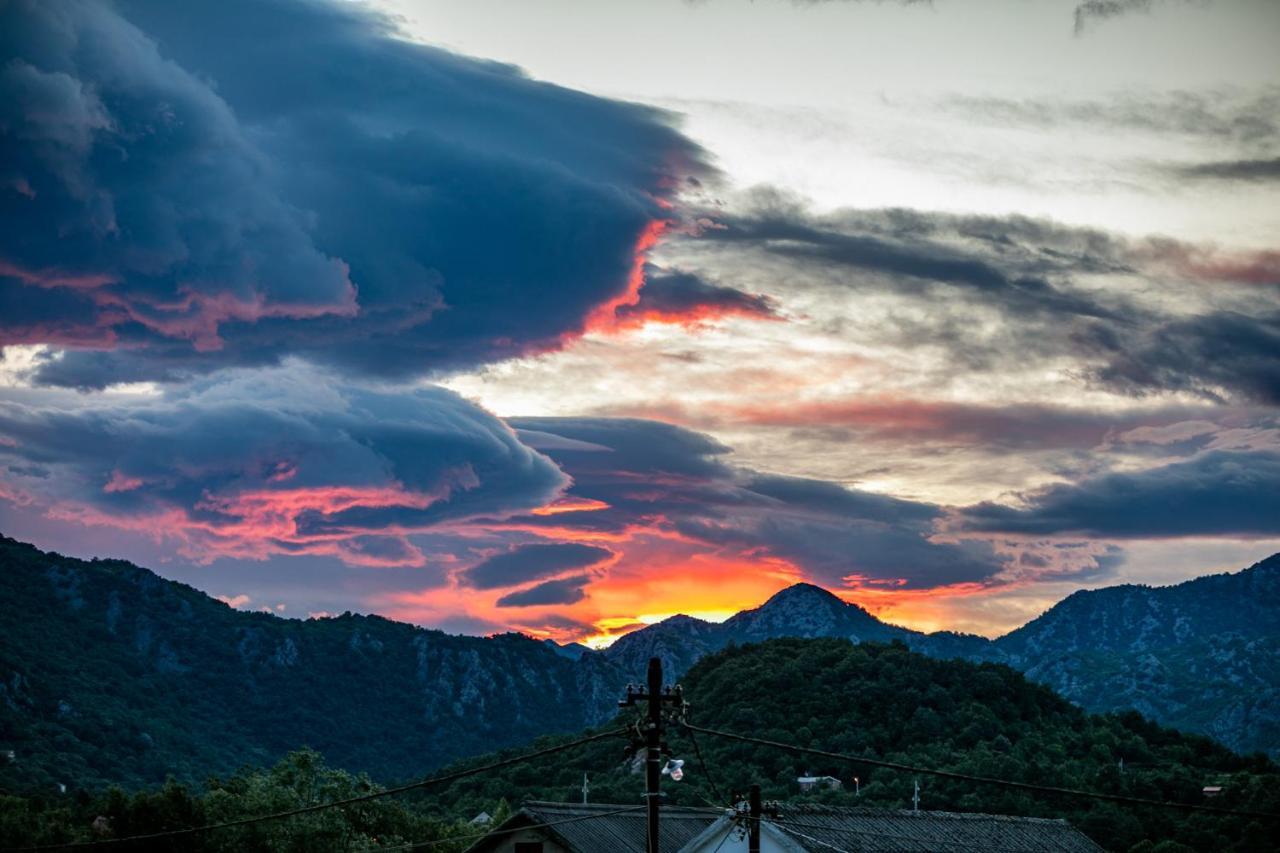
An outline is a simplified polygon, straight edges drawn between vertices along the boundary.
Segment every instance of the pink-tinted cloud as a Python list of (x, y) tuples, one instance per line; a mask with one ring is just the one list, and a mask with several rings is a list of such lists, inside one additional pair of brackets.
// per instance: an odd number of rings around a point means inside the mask
[(80, 409), (38, 408), (0, 402), (0, 458), (24, 461), (0, 473), (6, 496), (29, 495), (49, 516), (82, 525), (113, 527), (173, 542), (182, 555), (204, 563), (221, 558), (261, 559), (276, 554), (333, 556), (347, 563), (368, 566), (422, 566), (425, 558), (409, 535), (474, 516), (500, 517), (541, 508), (559, 499), (568, 480), (549, 459), (524, 445), (504, 423), (452, 393), (436, 388), (372, 391), (329, 382), (311, 371), (281, 371), (228, 378), (137, 405), (107, 401)]

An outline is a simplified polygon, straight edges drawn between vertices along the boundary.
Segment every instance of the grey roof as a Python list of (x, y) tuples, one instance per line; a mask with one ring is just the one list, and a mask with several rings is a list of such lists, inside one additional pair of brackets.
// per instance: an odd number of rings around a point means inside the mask
[(832, 853), (836, 850), (857, 853), (864, 851), (903, 853), (938, 853), (942, 851), (977, 851), (987, 853), (1100, 853), (1103, 849), (1063, 820), (929, 811), (847, 808), (782, 804), (779, 817), (767, 821), (783, 831), (795, 842), (812, 853)]
[[(636, 804), (634, 810), (618, 814), (608, 814), (631, 806), (614, 804), (581, 804), (532, 801), (523, 804), (520, 810), (496, 829), (494, 834), (472, 845), (471, 851), (482, 851), (501, 838), (504, 831), (537, 824), (558, 824), (542, 830), (576, 853), (645, 853), (647, 832), (646, 815), (643, 804)], [(723, 815), (723, 811), (662, 806), (659, 842), (663, 851), (678, 851)]]

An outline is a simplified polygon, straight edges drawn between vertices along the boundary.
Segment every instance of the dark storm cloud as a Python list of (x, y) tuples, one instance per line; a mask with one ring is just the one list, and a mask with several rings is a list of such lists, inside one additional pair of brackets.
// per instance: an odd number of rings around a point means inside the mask
[[(528, 516), (515, 519), (520, 526), (571, 527), (613, 533), (646, 529), (738, 553), (788, 560), (820, 583), (839, 587), (855, 576), (859, 583), (902, 585), (909, 588), (990, 581), (1003, 566), (988, 543), (931, 541), (935, 524), (945, 516), (938, 506), (850, 489), (831, 482), (758, 473), (729, 465), (722, 457), (727, 449), (703, 435), (666, 424), (643, 420), (552, 418), (521, 418), (510, 421), (525, 439), (544, 449), (574, 479), (569, 495), (609, 505), (588, 511), (568, 512), (544, 519)], [(537, 435), (554, 435), (592, 444), (594, 449), (559, 448), (537, 441)]]
[(1280, 180), (1280, 158), (1271, 158), (1225, 160), (1194, 164), (1174, 168), (1175, 174), (1185, 178), (1248, 182), (1267, 182)]
[(671, 128), (665, 114), (529, 80), (509, 66), (477, 61), (398, 39), (387, 21), (357, 4), (295, 0), (230, 0), (215, 2), (16, 0), (0, 9), (0, 48), (9, 59), (0, 76), (0, 216), (11, 225), (0, 238), (0, 341), (84, 347), (43, 365), (42, 381), (92, 387), (123, 379), (170, 379), (219, 366), (269, 364), (290, 353), (370, 374), (403, 375), (474, 364), (553, 345), (582, 329), (593, 309), (630, 291), (638, 247), (665, 215), (659, 202), (685, 174), (702, 171), (701, 151)]
[[(1119, 309), (1078, 295), (1055, 280), (1071, 273), (1123, 271), (1115, 239), (1099, 232), (1068, 229), (1025, 218), (963, 217), (903, 210), (873, 211), (842, 211), (823, 216), (810, 213), (799, 201), (772, 190), (753, 192), (746, 209), (717, 215), (717, 227), (704, 231), (699, 238), (707, 243), (757, 248), (800, 265), (857, 270), (889, 277), (894, 292), (908, 290), (926, 296), (937, 285), (958, 289), (970, 297), (1025, 316), (1050, 315), (1114, 318)], [(849, 287), (871, 289), (886, 287), (884, 281), (868, 278), (848, 281)]]
[(1021, 509), (986, 503), (967, 509), (960, 515), (963, 526), (972, 531), (1046, 535), (1050, 534), (1124, 538), (1208, 536), (1247, 537), (1280, 535), (1280, 513), (1276, 513), (1276, 493), (1280, 478), (1280, 453), (1211, 451), (1193, 459), (1143, 471), (1111, 473), (1072, 484), (1055, 485), (1027, 496), (1027, 506)]
[(514, 586), (569, 570), (583, 568), (600, 563), (614, 556), (613, 552), (604, 548), (577, 543), (526, 544), (488, 558), (462, 573), (459, 578), (468, 586), (478, 589), (489, 589)]
[(728, 478), (730, 470), (720, 458), (730, 453), (730, 449), (710, 436), (658, 421), (626, 418), (546, 418), (511, 418), (507, 421), (527, 444), (557, 458), (571, 460), (576, 471), (598, 475), (662, 475), (708, 480)]
[(529, 511), (555, 498), (568, 482), (552, 461), (524, 445), (499, 419), (442, 388), (367, 389), (329, 382), (310, 370), (275, 370), (205, 382), (159, 399), (67, 408), (0, 402), (0, 459), (47, 470), (44, 477), (5, 476), (7, 482), (62, 519), (176, 537), (192, 558), (328, 553), (351, 563), (401, 565), (422, 562), (422, 555), (404, 536), (473, 515)]
[(592, 580), (588, 574), (568, 578), (544, 582), (528, 589), (510, 593), (499, 598), (496, 603), (496, 607), (517, 607), (573, 604), (585, 598), (584, 586)]
[(710, 283), (696, 275), (678, 270), (665, 271), (650, 267), (647, 272), (645, 284), (637, 303), (621, 306), (615, 314), (621, 321), (652, 319), (665, 320), (673, 322), (689, 322), (733, 316), (772, 318), (777, 315), (773, 301), (761, 295), (748, 293), (734, 288)]
[(1107, 358), (1104, 366), (1092, 370), (1092, 377), (1108, 387), (1138, 395), (1170, 390), (1188, 391), (1213, 399), (1220, 399), (1224, 390), (1267, 405), (1280, 406), (1280, 311), (1250, 315), (1224, 311), (1201, 316), (1164, 322), (1119, 334), (1114, 329), (1098, 326), (1081, 342), (1095, 346)]
[[(957, 370), (1001, 371), (1039, 361), (1076, 360), (1072, 373), (1095, 385), (1130, 395), (1188, 391), (1213, 400), (1235, 399), (1272, 405), (1280, 404), (1280, 321), (1275, 252), (1231, 253), (1165, 239), (1129, 240), (1101, 232), (1020, 217), (961, 216), (902, 210), (839, 211), (819, 216), (795, 199), (768, 189), (751, 192), (742, 206), (714, 214), (717, 227), (707, 229), (679, 248), (710, 265), (744, 277), (761, 268), (789, 289), (846, 291), (906, 305), (870, 332), (899, 347), (942, 347)], [(1167, 282), (1177, 283), (1193, 313), (1166, 297), (1170, 310), (1138, 296), (1144, 291), (1172, 291)]]

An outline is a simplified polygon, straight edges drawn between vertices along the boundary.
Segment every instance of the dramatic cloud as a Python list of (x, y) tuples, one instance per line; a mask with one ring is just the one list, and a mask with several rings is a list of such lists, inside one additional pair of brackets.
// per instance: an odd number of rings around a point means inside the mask
[(476, 515), (497, 516), (535, 509), (558, 497), (568, 480), (550, 460), (522, 444), (505, 424), (457, 395), (439, 388), (366, 389), (328, 382), (309, 370), (257, 372), (203, 383), (154, 400), (100, 401), (71, 407), (0, 402), (0, 461), (11, 463), (3, 478), (9, 488), (66, 522), (122, 528), (176, 540), (183, 554), (202, 562), (222, 557), (262, 558), (275, 554), (328, 554), (357, 565), (422, 565), (423, 555), (407, 536)]
[(700, 152), (654, 110), (597, 98), (526, 79), (513, 67), (477, 61), (396, 38), (390, 23), (356, 4), (286, 0), (207, 2), (16, 0), (0, 12), (0, 44), (9, 60), (0, 76), (0, 215), (9, 226), (0, 238), (0, 343), (49, 343), (73, 349), (37, 373), (46, 382), (92, 387), (129, 379), (169, 379), (226, 365), (271, 364), (290, 353), (372, 375), (419, 374), (557, 346), (601, 313), (635, 300), (644, 258), (666, 219), (665, 200), (691, 171), (704, 172)]
[(1280, 180), (1280, 158), (1222, 160), (1196, 164), (1177, 168), (1177, 172), (1181, 177), (1214, 179), (1231, 181), (1258, 182)]
[[(1139, 240), (1027, 218), (960, 216), (901, 210), (812, 212), (800, 200), (762, 188), (714, 215), (715, 225), (665, 250), (695, 271), (710, 267), (736, 276), (783, 304), (806, 295), (829, 294), (840, 301), (823, 322), (867, 345), (898, 348), (918, 357), (934, 349), (947, 353), (948, 381), (962, 368), (1003, 377), (1032, 367), (1062, 371), (1112, 393), (1135, 395), (1169, 392), (1274, 405), (1280, 400), (1277, 295), (1280, 271), (1273, 251), (1231, 252), (1159, 238)], [(859, 308), (877, 320), (871, 324), (854, 313)], [(768, 289), (761, 279), (783, 283)]]
[(1106, 364), (1091, 371), (1094, 378), (1114, 388), (1131, 393), (1149, 393), (1165, 390), (1184, 390), (1215, 399), (1231, 393), (1268, 405), (1280, 406), (1280, 309), (1251, 315), (1226, 311), (1123, 330), (1098, 325), (1081, 338), (1106, 356)]
[[(532, 529), (574, 530), (583, 535), (631, 537), (644, 534), (710, 546), (747, 563), (776, 560), (827, 586), (888, 586), (905, 589), (988, 582), (1003, 566), (986, 543), (934, 540), (934, 523), (943, 519), (943, 510), (931, 505), (849, 489), (834, 483), (757, 473), (732, 466), (721, 459), (728, 449), (703, 435), (658, 422), (626, 419), (522, 418), (512, 420), (524, 440), (554, 458), (574, 480), (569, 495), (593, 502), (591, 509), (548, 516), (516, 518), (513, 523)], [(586, 444), (581, 448), (538, 440), (544, 434)]]
[(545, 582), (528, 589), (510, 593), (498, 599), (496, 607), (522, 607), (572, 604), (582, 600), (586, 595), (583, 588), (592, 579), (587, 574), (573, 577)]
[(1280, 515), (1275, 510), (1276, 485), (1280, 482), (1280, 453), (1211, 451), (1196, 458), (1142, 471), (1112, 473), (1071, 484), (1056, 485), (1027, 496), (1025, 509), (987, 503), (963, 511), (962, 522), (969, 530), (1040, 535), (1051, 534), (1113, 538), (1159, 538), (1200, 536), (1239, 537), (1266, 537), (1280, 535)]
[(608, 549), (576, 543), (553, 543), (524, 545), (488, 558), (467, 570), (461, 577), (464, 583), (478, 589), (509, 587), (575, 569), (580, 569), (603, 562), (616, 555)]
[(637, 325), (647, 322), (673, 323), (690, 326), (727, 317), (737, 316), (760, 319), (773, 319), (777, 317), (774, 303), (767, 297), (748, 293), (729, 287), (711, 284), (694, 275), (679, 271), (657, 271), (650, 268), (637, 303), (620, 306), (615, 313), (622, 324)]

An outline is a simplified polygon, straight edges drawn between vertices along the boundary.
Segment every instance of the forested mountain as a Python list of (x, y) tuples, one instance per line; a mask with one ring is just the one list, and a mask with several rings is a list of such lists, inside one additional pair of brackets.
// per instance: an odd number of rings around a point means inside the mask
[(1134, 708), (1160, 722), (1185, 730), (1209, 734), (1236, 750), (1280, 753), (1280, 554), (1240, 572), (1203, 577), (1170, 587), (1122, 586), (1075, 593), (1032, 622), (996, 640), (945, 632), (928, 635), (891, 625), (817, 587), (802, 583), (782, 591), (756, 610), (745, 611), (718, 625), (682, 616), (641, 629), (618, 640), (605, 654), (634, 672), (651, 654), (662, 657), (667, 666), (681, 672), (702, 654), (734, 644), (781, 636), (846, 638), (854, 641), (899, 640), (929, 656), (1005, 662), (1090, 710), (1101, 712)]
[[(1241, 758), (1210, 739), (1157, 726), (1135, 713), (1092, 715), (1005, 665), (929, 658), (897, 644), (853, 644), (833, 639), (782, 639), (724, 649), (699, 661), (683, 678), (690, 720), (696, 725), (820, 749), (975, 775), (1168, 801), (1204, 804), (1203, 786), (1222, 786), (1211, 805), (1269, 813), (1280, 812), (1280, 770), (1265, 757)], [(684, 782), (663, 784), (670, 801), (688, 806), (719, 802), (754, 782), (762, 785), (765, 799), (910, 808), (915, 776), (698, 734), (696, 747), (686, 732), (673, 726), (668, 737), (673, 756), (686, 760)], [(1128, 806), (921, 776), (921, 808), (1066, 818), (1110, 850), (1127, 851), (1144, 842), (1175, 841), (1206, 852), (1273, 850), (1273, 828), (1249, 819)], [(644, 782), (611, 739), (586, 745), (575, 751), (465, 780), (423, 799), (443, 814), (468, 814), (523, 797), (567, 801), (579, 798), (583, 771), (589, 772), (592, 801), (634, 803)], [(844, 781), (845, 790), (802, 795), (795, 778), (809, 773), (834, 776)], [(853, 791), (852, 776), (861, 778), (860, 795)], [(491, 761), (490, 755), (463, 764)], [(633, 711), (616, 722), (631, 722)]]
[(1264, 750), (1276, 755), (1280, 750), (1280, 558), (1278, 554), (1239, 573), (1207, 576), (1163, 589), (1129, 585), (1075, 593), (1034, 621), (995, 642), (996, 659), (1007, 662), (1089, 709), (1131, 708), (1180, 729), (1205, 733), (1240, 751)]
[(194, 782), (250, 764), (262, 766), (303, 745), (320, 750), (333, 765), (390, 781), (414, 776), (454, 759), (549, 733), (571, 731), (611, 717), (622, 684), (641, 677), (649, 655), (658, 654), (677, 677), (710, 652), (775, 636), (838, 637), (860, 642), (897, 640), (933, 656), (1006, 662), (1093, 711), (1135, 707), (1151, 718), (1211, 734), (1234, 748), (1276, 750), (1278, 745), (1277, 590), (1280, 561), (1276, 557), (1241, 573), (1204, 578), (1169, 588), (1120, 587), (1074, 595), (1031, 623), (999, 640), (945, 633), (925, 635), (887, 624), (817, 587), (800, 583), (718, 625), (680, 615), (624, 637), (603, 653), (507, 635), (484, 639), (449, 635), (366, 615), (302, 621), (234, 610), (198, 591), (122, 561), (79, 561), (0, 538), (0, 786), (12, 789), (153, 785), (168, 776)]
[[(837, 639), (780, 639), (714, 652), (694, 666), (684, 680), (689, 719), (696, 725), (830, 751), (1000, 779), (1272, 814), (1280, 812), (1280, 770), (1265, 757), (1242, 758), (1209, 739), (1159, 727), (1135, 713), (1093, 716), (1004, 665), (930, 659), (899, 644), (853, 644)], [(1066, 818), (1109, 850), (1125, 853), (1260, 853), (1274, 849), (1273, 828), (1260, 819), (1128, 805), (912, 774), (725, 740), (704, 732), (695, 741), (676, 724), (666, 734), (673, 756), (686, 760), (684, 781), (662, 783), (669, 803), (724, 806), (750, 783), (761, 783), (765, 799), (783, 801), (782, 809), (800, 802), (907, 807), (917, 778), (924, 809)], [(584, 772), (589, 774), (591, 802), (639, 804), (643, 780), (620, 735), (366, 806), (196, 836), (183, 848), (203, 851), (364, 849), (411, 840), (445, 839), (476, 831), (459, 823), (483, 810), (500, 816), (523, 798), (578, 801)], [(146, 793), (22, 799), (0, 796), (0, 844), (97, 839), (93, 825), (106, 823), (109, 838), (261, 814), (370, 790), (369, 782), (324, 769), (313, 752), (292, 755), (273, 770), (242, 773), (195, 790), (175, 785)], [(461, 761), (453, 769), (472, 768), (573, 739), (577, 734), (547, 737), (528, 745)], [(846, 782), (842, 791), (800, 792), (795, 777), (808, 773), (834, 776)], [(640, 711), (628, 709), (594, 731), (622, 730)], [(432, 847), (450, 853), (466, 846), (461, 837)], [(1205, 785), (1221, 786), (1221, 794), (1206, 799)]]
[(18, 789), (157, 784), (170, 775), (193, 782), (249, 764), (265, 765), (304, 745), (319, 749), (335, 765), (386, 780), (412, 776), (453, 759), (556, 731), (575, 730), (612, 714), (622, 676), (597, 654), (568, 658), (540, 642), (515, 634), (484, 638), (452, 636), (377, 617), (355, 616), (303, 621), (238, 611), (194, 589), (122, 561), (83, 561), (46, 553), (6, 538), (0, 544), (0, 785)]

